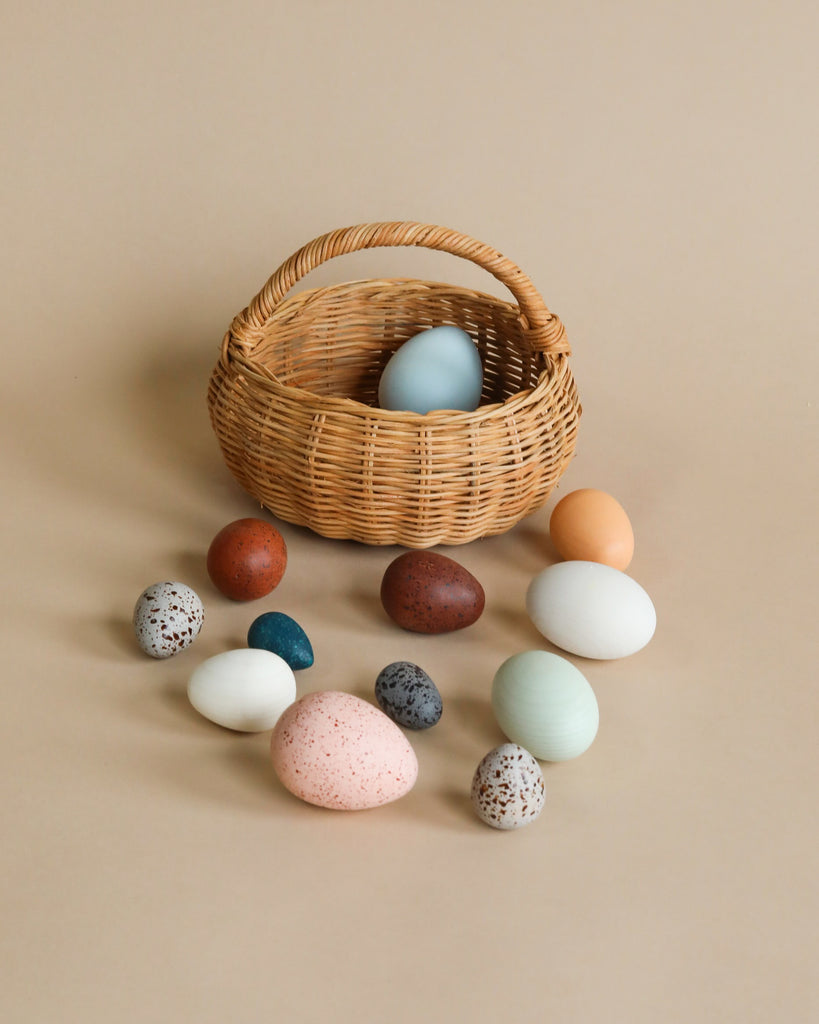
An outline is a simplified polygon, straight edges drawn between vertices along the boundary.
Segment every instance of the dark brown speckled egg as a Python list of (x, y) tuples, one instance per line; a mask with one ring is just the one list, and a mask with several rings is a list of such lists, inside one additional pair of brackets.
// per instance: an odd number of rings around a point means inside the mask
[(256, 518), (245, 518), (233, 522), (224, 527), (211, 542), (207, 557), (207, 568), (210, 578), (219, 591), (233, 600), (242, 601), (254, 600), (267, 595), (280, 583), (286, 569), (287, 553), (284, 539), (278, 530), (266, 521)]
[(472, 625), (482, 614), (485, 603), (484, 590), (476, 578), (457, 562), (452, 559), (434, 552), (413, 550), (398, 556), (388, 567), (382, 579), (381, 600), (386, 613), (402, 628), (419, 633), (436, 634), (454, 631)]

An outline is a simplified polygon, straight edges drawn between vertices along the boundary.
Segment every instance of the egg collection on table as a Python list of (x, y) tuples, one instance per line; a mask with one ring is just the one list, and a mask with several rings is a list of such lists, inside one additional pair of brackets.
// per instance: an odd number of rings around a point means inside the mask
[[(295, 673), (313, 664), (315, 652), (303, 628), (283, 611), (257, 615), (248, 629), (247, 647), (223, 651), (201, 662), (188, 679), (188, 701), (202, 716), (223, 727), (240, 732), (271, 732), (270, 752), (273, 770), (284, 787), (307, 803), (340, 810), (366, 810), (400, 799), (414, 787), (420, 767), (406, 733), (435, 727), (446, 705), (435, 683), (419, 664), (398, 660), (385, 666), (374, 681), (374, 703), (335, 689), (298, 696)], [(537, 630), (558, 649), (588, 659), (615, 659), (635, 654), (651, 640), (656, 626), (655, 608), (645, 590), (625, 573), (634, 552), (633, 528), (624, 509), (610, 494), (585, 487), (565, 495), (552, 510), (548, 531), (560, 561), (538, 572), (529, 583), (524, 610)], [(584, 674), (566, 657), (541, 649), (517, 652), (497, 667), (491, 686), (490, 708), (507, 742), (486, 753), (474, 771), (470, 799), (477, 818), (496, 829), (515, 830), (536, 820), (545, 804), (545, 785), (539, 761), (562, 762), (584, 754), (598, 734), (599, 712), (596, 697)], [(454, 559), (428, 550), (410, 550), (393, 559), (382, 574), (380, 602), (391, 623), (400, 629), (425, 634), (453, 633), (475, 624), (485, 609), (485, 593), (479, 581)], [(474, 409), (480, 400), (481, 368), (475, 345), (466, 333), (447, 326), (428, 330), (402, 344), (385, 366), (379, 388), (380, 405), (423, 413), (435, 408)], [(218, 531), (207, 552), (207, 572), (213, 584), (225, 597), (244, 603), (266, 597), (278, 586), (287, 569), (287, 549), (281, 533), (264, 519), (244, 517)], [(204, 606), (198, 595), (182, 581), (163, 581), (146, 588), (136, 602), (132, 621), (139, 648), (153, 658), (166, 659), (192, 645), (204, 624)]]

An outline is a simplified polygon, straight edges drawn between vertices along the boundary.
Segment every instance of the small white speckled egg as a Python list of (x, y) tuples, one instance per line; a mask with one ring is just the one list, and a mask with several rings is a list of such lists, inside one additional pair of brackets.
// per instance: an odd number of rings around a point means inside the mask
[(531, 823), (540, 815), (545, 803), (545, 785), (541, 769), (537, 761), (526, 749), (515, 743), (506, 743), (492, 750), (481, 760), (473, 776), (471, 792), (472, 805), (478, 817), (487, 824), (500, 830), (514, 830)]
[(226, 728), (244, 732), (261, 732), (274, 728), (283, 711), (296, 700), (296, 681), (293, 671), (285, 660), (275, 653), (263, 649), (239, 648), (220, 653), (207, 659), (194, 670), (188, 682), (188, 697), (194, 708), (207, 719)]
[(138, 644), (146, 654), (159, 659), (167, 658), (190, 646), (199, 634), (204, 620), (204, 609), (202, 601), (190, 587), (183, 583), (175, 581), (166, 581), (154, 584), (143, 591), (136, 603), (133, 615), (133, 626)]

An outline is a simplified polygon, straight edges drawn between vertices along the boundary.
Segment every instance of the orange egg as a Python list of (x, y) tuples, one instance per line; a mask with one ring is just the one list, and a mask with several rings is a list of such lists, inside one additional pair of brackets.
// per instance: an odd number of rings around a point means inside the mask
[(590, 488), (582, 488), (569, 493), (559, 501), (551, 514), (549, 528), (552, 542), (559, 555), (565, 560), (582, 560), (602, 563), (623, 571), (630, 564), (634, 549), (634, 538), (631, 523), (624, 509), (615, 498), (605, 492)]

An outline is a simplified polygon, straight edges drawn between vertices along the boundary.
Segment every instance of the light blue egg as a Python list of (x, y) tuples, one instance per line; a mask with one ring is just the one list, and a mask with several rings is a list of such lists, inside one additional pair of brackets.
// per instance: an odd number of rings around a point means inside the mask
[(480, 402), (483, 379), (483, 370), (478, 349), (469, 335), (461, 329), (451, 326), (440, 326), (423, 331), (400, 346), (386, 364), (379, 382), (378, 397), (381, 409), (417, 412), (421, 415), (433, 410), (475, 411)]

